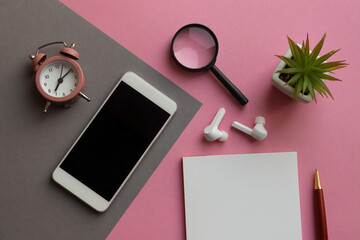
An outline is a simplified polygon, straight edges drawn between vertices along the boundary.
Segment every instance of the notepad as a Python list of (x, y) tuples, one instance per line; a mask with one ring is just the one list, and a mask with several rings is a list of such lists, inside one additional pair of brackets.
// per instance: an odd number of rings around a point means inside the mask
[(283, 153), (272, 153), (250, 154), (183, 157), (184, 194), (185, 204), (186, 234), (188, 240), (236, 240), (302, 240), (298, 177), (297, 156), (296, 152), (287, 152)]

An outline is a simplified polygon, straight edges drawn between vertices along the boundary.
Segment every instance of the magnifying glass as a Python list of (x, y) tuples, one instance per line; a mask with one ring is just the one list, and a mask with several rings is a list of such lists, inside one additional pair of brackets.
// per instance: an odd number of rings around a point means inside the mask
[(190, 24), (183, 27), (177, 31), (172, 40), (171, 47), (171, 55), (175, 62), (182, 68), (189, 71), (196, 72), (210, 70), (219, 80), (238, 102), (243, 106), (249, 101), (234, 84), (215, 66), (216, 59), (218, 52), (218, 42), (214, 33), (206, 26), (199, 24)]

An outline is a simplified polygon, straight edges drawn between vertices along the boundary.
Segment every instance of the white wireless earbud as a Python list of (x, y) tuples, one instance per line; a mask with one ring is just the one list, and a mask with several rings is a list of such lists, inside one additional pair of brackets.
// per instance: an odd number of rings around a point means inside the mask
[(265, 118), (260, 116), (257, 116), (255, 120), (255, 124), (256, 124), (253, 129), (250, 128), (239, 123), (235, 121), (232, 124), (233, 127), (241, 131), (242, 131), (256, 139), (260, 141), (266, 138), (267, 134), (267, 132), (265, 128), (264, 129), (265, 122)]
[(225, 113), (225, 109), (224, 108), (220, 108), (215, 117), (210, 125), (205, 128), (204, 132), (205, 138), (209, 141), (213, 141), (217, 140), (222, 141), (226, 141), (228, 138), (228, 134), (224, 131), (220, 131), (218, 128), (219, 125)]

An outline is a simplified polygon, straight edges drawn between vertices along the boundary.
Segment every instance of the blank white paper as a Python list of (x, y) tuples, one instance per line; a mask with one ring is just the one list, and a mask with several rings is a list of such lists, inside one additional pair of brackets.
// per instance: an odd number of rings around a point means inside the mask
[(188, 157), (183, 157), (184, 191), (186, 227), (187, 240), (284, 240), (302, 240), (299, 192), (297, 160), (296, 151), (287, 153), (269, 153)]

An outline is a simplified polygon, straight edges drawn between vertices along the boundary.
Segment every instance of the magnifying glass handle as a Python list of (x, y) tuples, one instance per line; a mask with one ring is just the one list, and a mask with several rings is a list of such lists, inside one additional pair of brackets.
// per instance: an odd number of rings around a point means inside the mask
[(237, 101), (243, 106), (248, 103), (248, 100), (241, 92), (226, 76), (225, 76), (214, 64), (210, 69), (212, 72), (226, 88)]

